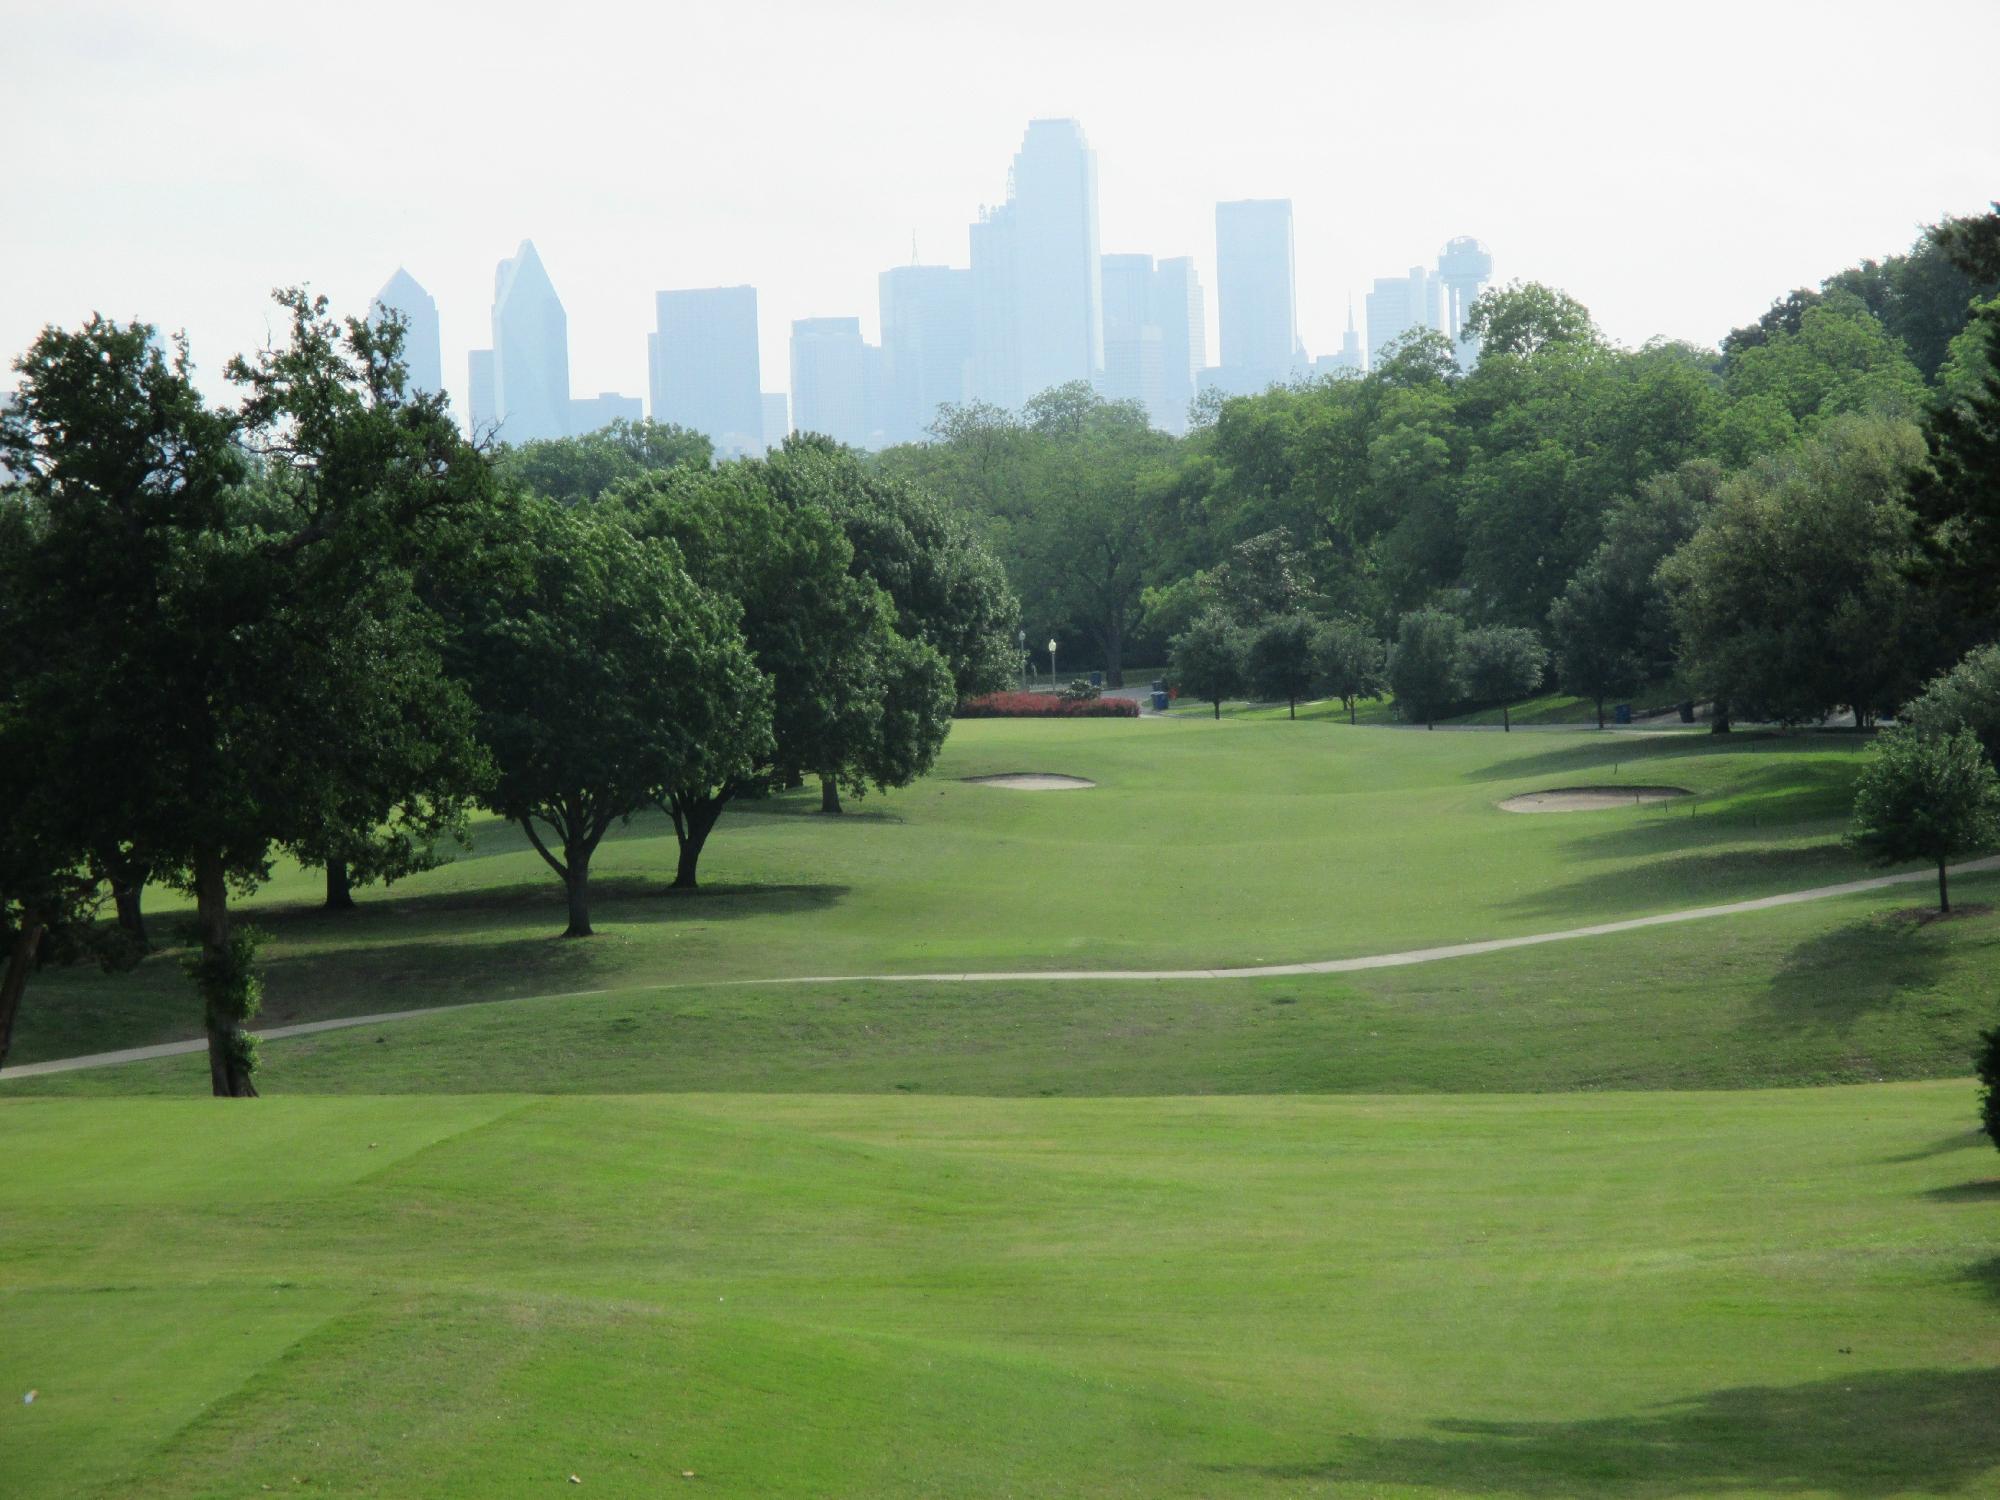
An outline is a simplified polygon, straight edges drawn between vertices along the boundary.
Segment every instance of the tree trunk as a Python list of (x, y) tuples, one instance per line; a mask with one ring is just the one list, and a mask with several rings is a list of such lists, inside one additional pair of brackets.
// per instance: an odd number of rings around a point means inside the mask
[(1111, 687), (1123, 687), (1122, 664), (1122, 629), (1114, 624), (1102, 637), (1106, 660), (1106, 684)]
[(1511, 733), (1511, 715), (1509, 705), (1503, 703), (1503, 732)]
[(1219, 698), (1211, 701), (1213, 701), (1214, 716), (1215, 720), (1219, 721), (1220, 715), (1220, 704), (1221, 700)]
[(40, 947), (45, 927), (34, 913), (27, 913), (10, 949), (4, 975), (0, 975), (0, 1067), (4, 1066), (11, 1044), (11, 1035), (28, 979)]
[(1600, 695), (1595, 698), (1597, 728), (1601, 731), (1606, 728), (1605, 713), (1605, 699)]
[(589, 868), (591, 855), (587, 852), (580, 854), (573, 849), (565, 848), (566, 873), (564, 877), (568, 903), (568, 926), (563, 934), (564, 938), (586, 938), (594, 935), (589, 916)]
[(674, 822), (678, 845), (677, 873), (673, 885), (675, 889), (692, 890), (697, 888), (698, 863), (706, 841), (720, 817), (729, 795), (726, 791), (722, 796), (695, 801), (691, 799), (663, 799), (663, 805)]
[[(216, 1097), (256, 1097), (258, 1092), (252, 1080), (249, 1040), (242, 1023), (247, 1017), (212, 990), (204, 995), (205, 1025), (210, 1060), (212, 1093)], [(194, 863), (197, 927), (205, 959), (218, 966), (230, 959), (231, 922), (228, 907), (226, 873), (219, 853), (198, 854)]]
[(1941, 914), (1949, 915), (1950, 909), (1948, 893), (1946, 863), (1941, 858), (1938, 862), (1938, 878), (1940, 909)]
[(352, 893), (351, 873), (347, 862), (330, 858), (325, 865), (326, 882), (325, 909), (331, 911), (343, 911), (356, 909)]
[(821, 813), (825, 815), (840, 815), (843, 811), (836, 778), (822, 775), (821, 780), (822, 800)]
[(119, 928), (135, 939), (141, 950), (150, 950), (150, 944), (142, 908), (143, 882), (126, 885), (113, 885), (112, 894)]
[(1726, 700), (1718, 698), (1713, 701), (1711, 730), (1712, 734), (1732, 733), (1728, 704)]
[(1289, 718), (1295, 721), (1296, 717), (1296, 699), (1289, 699)]

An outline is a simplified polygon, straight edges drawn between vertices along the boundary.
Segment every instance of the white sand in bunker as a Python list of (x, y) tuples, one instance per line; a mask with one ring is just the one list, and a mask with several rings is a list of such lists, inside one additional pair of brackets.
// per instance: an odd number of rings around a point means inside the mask
[(1571, 787), (1550, 789), (1518, 795), (1501, 801), (1498, 805), (1502, 810), (1520, 813), (1543, 813), (1605, 810), (1659, 802), (1690, 795), (1687, 789), (1668, 786), (1624, 786), (1620, 787)]
[(1097, 783), (1084, 778), (1052, 773), (1008, 773), (962, 778), (972, 784), (1026, 791), (1055, 791), (1093, 788)]

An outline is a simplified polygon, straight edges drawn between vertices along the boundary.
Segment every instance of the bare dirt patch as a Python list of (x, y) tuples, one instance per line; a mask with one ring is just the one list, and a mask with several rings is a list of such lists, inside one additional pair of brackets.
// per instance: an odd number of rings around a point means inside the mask
[(1992, 916), (1995, 909), (1991, 903), (1971, 903), (1955, 902), (1950, 912), (1942, 912), (1934, 905), (1898, 909), (1886, 914), (1885, 921), (1925, 927), (1935, 923)]
[(1635, 786), (1603, 787), (1556, 788), (1518, 795), (1501, 801), (1498, 805), (1502, 810), (1520, 813), (1549, 813), (1606, 810), (1660, 802), (1691, 795), (1686, 789), (1668, 786)]
[(969, 783), (1025, 791), (1054, 791), (1095, 788), (1096, 782), (1084, 778), (1052, 773), (1006, 773), (1002, 774), (962, 778)]

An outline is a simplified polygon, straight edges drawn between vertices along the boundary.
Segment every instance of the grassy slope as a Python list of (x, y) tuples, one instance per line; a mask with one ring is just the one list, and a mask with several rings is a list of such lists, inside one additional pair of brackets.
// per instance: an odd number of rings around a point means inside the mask
[[(661, 818), (642, 818), (608, 842), (597, 860), (597, 941), (554, 942), (563, 917), (554, 880), (512, 829), (487, 824), (468, 858), (364, 899), (361, 912), (333, 919), (313, 911), (314, 876), (285, 870), (244, 910), (267, 930), (267, 1022), (467, 1000), (775, 975), (976, 968), (1212, 966), (1325, 958), (1568, 926), (1851, 878), (1858, 868), (1839, 843), (1857, 757), (1854, 739), (1446, 735), (1226, 720), (1222, 723), (977, 721), (958, 725), (937, 775), (903, 793), (868, 799), (841, 821), (817, 817), (812, 796), (789, 797), (727, 815), (705, 864), (712, 889), (692, 899), (667, 893), (673, 837)], [(162, 953), (135, 975), (47, 974), (35, 983), (18, 1027), (16, 1061), (190, 1035), (191, 1008), (175, 954)], [(1496, 810), (1499, 798), (1548, 785), (1665, 781), (1700, 792), (1690, 803), (1572, 817), (1521, 817)], [(1063, 771), (1099, 780), (1096, 791), (1031, 795), (962, 784), (961, 776), (1022, 769)], [(176, 913), (156, 899), (155, 925), (171, 933)]]
[(0, 1174), (0, 1392), (41, 1391), (34, 1406), (0, 1402), (0, 1488), (11, 1497), (303, 1493), (489, 1496), (554, 1492), (575, 1472), (591, 1493), (654, 1494), (693, 1469), (705, 1492), (728, 1495), (1551, 1496), (1990, 1494), (2000, 1478), (1993, 1321), (2000, 1191), (1956, 1083), (1694, 1096), (1031, 1101), (793, 1098), (268, 1100), (251, 1110), (185, 1102), (0, 1101), (0, 1127), (21, 1170)]
[[(1909, 889), (1375, 973), (1257, 981), (635, 988), (600, 995), (528, 1000), (400, 1023), (267, 1043), (262, 1076), (277, 1093), (770, 1091), (1092, 1095), (1717, 1088), (1963, 1076), (1982, 1029), (2000, 1022), (2000, 918), (1978, 912), (1947, 923), (1916, 923), (1901, 906), (1923, 892)], [(207, 1079), (202, 1056), (11, 1081), (8, 1094), (197, 1094)], [(2000, 874), (1962, 881), (1968, 906), (2000, 896)]]

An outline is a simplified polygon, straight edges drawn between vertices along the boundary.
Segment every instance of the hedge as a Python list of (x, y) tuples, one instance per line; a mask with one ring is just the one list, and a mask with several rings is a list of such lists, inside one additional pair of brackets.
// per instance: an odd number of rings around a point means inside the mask
[(961, 701), (954, 716), (967, 719), (1005, 717), (1138, 717), (1140, 705), (1134, 700), (1109, 698), (1087, 699), (1069, 699), (1047, 694), (1015, 691), (992, 693)]

